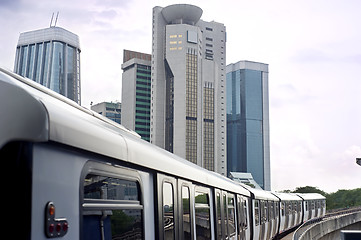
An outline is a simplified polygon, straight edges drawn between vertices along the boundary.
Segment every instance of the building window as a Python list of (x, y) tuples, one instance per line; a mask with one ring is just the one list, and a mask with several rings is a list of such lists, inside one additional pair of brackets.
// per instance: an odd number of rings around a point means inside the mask
[(203, 135), (203, 151), (204, 155), (203, 162), (203, 167), (209, 170), (213, 171), (215, 170), (214, 163), (214, 107), (214, 89), (212, 83), (206, 83), (203, 90), (204, 92), (203, 106), (204, 112), (203, 126), (204, 130)]
[(197, 74), (198, 76), (197, 69), (197, 64), (198, 62), (197, 57), (196, 50), (192, 49), (188, 49), (186, 56), (186, 159), (194, 163), (197, 163), (197, 81)]

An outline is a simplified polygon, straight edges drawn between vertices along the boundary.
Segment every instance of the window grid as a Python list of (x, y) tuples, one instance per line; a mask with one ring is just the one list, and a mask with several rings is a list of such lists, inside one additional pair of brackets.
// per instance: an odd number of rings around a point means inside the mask
[(194, 163), (197, 163), (197, 79), (197, 51), (194, 49), (188, 49), (186, 56), (186, 159)]

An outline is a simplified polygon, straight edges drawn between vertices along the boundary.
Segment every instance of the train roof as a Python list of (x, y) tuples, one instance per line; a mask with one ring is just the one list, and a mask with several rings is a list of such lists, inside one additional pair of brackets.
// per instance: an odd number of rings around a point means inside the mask
[(2, 111), (0, 118), (0, 148), (10, 141), (23, 140), (21, 141), (43, 142), (52, 141), (67, 145), (124, 161), (165, 173), (181, 177), (185, 179), (221, 188), (228, 191), (237, 192), (249, 197), (250, 192), (228, 178), (202, 168), (186, 160), (145, 141), (136, 133), (88, 109), (83, 107), (68, 99), (29, 79), (22, 77), (0, 67), (0, 109), (6, 109), (6, 112)]
[(295, 194), (293, 193), (286, 193), (274, 192), (272, 193), (282, 201), (298, 201), (303, 199), (301, 198)]
[(296, 193), (296, 195), (297, 195), (303, 199), (304, 200), (324, 200), (327, 198), (322, 195), (318, 193)]
[(251, 192), (253, 198), (262, 200), (279, 201), (279, 199), (271, 193), (271, 192), (259, 189), (252, 188), (246, 185), (244, 185), (245, 188)]

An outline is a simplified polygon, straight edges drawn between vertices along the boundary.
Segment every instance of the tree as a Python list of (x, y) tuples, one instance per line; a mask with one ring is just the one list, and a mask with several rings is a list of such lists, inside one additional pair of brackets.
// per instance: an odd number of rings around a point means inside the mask
[(295, 193), (318, 193), (326, 197), (329, 195), (325, 192), (321, 190), (316, 187), (308, 186), (304, 186), (306, 187), (297, 187), (295, 191), (292, 192)]

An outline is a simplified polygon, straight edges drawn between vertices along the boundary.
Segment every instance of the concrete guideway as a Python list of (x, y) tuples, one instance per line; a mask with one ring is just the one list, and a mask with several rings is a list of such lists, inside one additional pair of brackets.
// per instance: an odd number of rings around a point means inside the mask
[(297, 229), (293, 236), (293, 240), (319, 239), (326, 240), (336, 239), (340, 239), (340, 231), (346, 229), (361, 230), (361, 208), (354, 209), (330, 214), (322, 218), (317, 219), (307, 222)]

